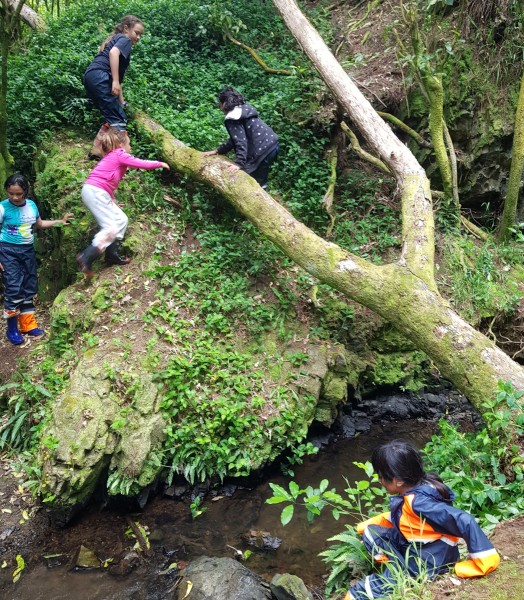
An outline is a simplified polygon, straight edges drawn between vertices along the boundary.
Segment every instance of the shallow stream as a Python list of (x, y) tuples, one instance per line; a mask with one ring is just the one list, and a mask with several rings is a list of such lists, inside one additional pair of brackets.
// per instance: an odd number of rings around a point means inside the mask
[[(269, 505), (264, 502), (271, 494), (268, 481), (287, 487), (291, 478), (277, 473), (253, 489), (237, 489), (231, 496), (226, 485), (216, 497), (207, 496), (203, 503), (204, 513), (193, 520), (187, 503), (167, 497), (154, 497), (141, 512), (126, 516), (147, 527), (153, 552), (151, 558), (137, 560), (137, 565), (126, 576), (109, 574), (110, 569), (77, 570), (73, 567), (76, 551), (81, 544), (91, 549), (103, 562), (122, 555), (134, 542), (124, 533), (128, 528), (125, 514), (93, 506), (66, 529), (58, 529), (46, 524), (41, 531), (36, 531), (23, 554), (27, 564), (20, 580), (14, 585), (5, 581), (6, 570), (2, 574), (0, 589), (3, 600), (159, 600), (174, 597), (173, 589), (176, 583), (176, 572), (161, 573), (175, 561), (180, 566), (199, 555), (235, 557), (235, 550), (254, 550), (246, 563), (247, 567), (269, 581), (277, 573), (289, 572), (298, 575), (313, 589), (321, 589), (326, 567), (317, 554), (329, 546), (327, 539), (344, 530), (344, 520), (335, 521), (328, 511), (308, 525), (304, 510), (297, 510), (291, 523), (284, 528), (280, 522), (281, 505)], [(333, 443), (317, 455), (306, 458), (303, 464), (295, 469), (295, 481), (302, 487), (317, 486), (324, 478), (341, 493), (345, 487), (344, 476), (351, 482), (364, 478), (363, 472), (352, 464), (368, 460), (374, 447), (384, 441), (402, 437), (421, 447), (437, 429), (437, 423), (417, 420), (407, 420), (401, 423), (376, 426), (367, 434)], [(259, 551), (248, 546), (244, 536), (251, 530), (265, 531), (283, 541), (277, 550)]]

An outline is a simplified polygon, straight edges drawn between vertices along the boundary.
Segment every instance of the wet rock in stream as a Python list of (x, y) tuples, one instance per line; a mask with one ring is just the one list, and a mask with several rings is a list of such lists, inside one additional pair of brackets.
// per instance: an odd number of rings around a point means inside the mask
[(100, 560), (92, 550), (81, 544), (75, 562), (75, 569), (97, 569), (101, 567)]
[(272, 600), (272, 595), (268, 585), (262, 578), (246, 568), (237, 561), (230, 558), (213, 558), (202, 556), (189, 564), (180, 574), (182, 578), (176, 590), (175, 600), (182, 600), (188, 596), (193, 600), (247, 600)]
[(279, 548), (283, 540), (273, 536), (268, 531), (256, 530), (253, 529), (244, 534), (243, 539), (248, 545), (258, 550), (275, 550)]
[(307, 589), (303, 581), (295, 575), (285, 573), (285, 574), (276, 574), (271, 581), (270, 588), (274, 596), (278, 600), (313, 600), (313, 596)]
[(376, 395), (372, 398), (365, 398), (346, 405), (343, 412), (334, 424), (333, 429), (338, 435), (344, 438), (351, 438), (360, 433), (368, 433), (374, 423), (385, 422), (394, 422), (420, 419), (430, 421), (437, 421), (445, 416), (451, 423), (464, 424), (474, 429), (481, 425), (482, 421), (481, 417), (464, 396), (453, 390), (444, 390), (436, 393), (428, 392), (419, 394), (411, 393), (387, 393)]

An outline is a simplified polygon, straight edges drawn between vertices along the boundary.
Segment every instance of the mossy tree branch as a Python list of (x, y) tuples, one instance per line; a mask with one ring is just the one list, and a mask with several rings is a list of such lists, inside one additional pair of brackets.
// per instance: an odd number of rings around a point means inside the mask
[(383, 161), (364, 150), (360, 145), (358, 139), (354, 133), (345, 122), (341, 122), (340, 125), (342, 130), (347, 137), (353, 150), (359, 157), (368, 162), (383, 172), (389, 175), (392, 175), (391, 171)]
[(256, 61), (267, 73), (285, 75), (289, 76), (294, 74), (291, 70), (271, 68), (262, 60), (256, 51), (252, 48), (241, 42), (237, 40), (226, 30), (224, 34), (229, 41), (235, 45), (240, 47), (248, 51), (253, 57)]
[(153, 139), (166, 161), (175, 169), (212, 186), (255, 225), (263, 235), (282, 249), (284, 253), (316, 278), (394, 323), (397, 328), (420, 349), (427, 353), (443, 374), (480, 409), (486, 394), (495, 393), (498, 380), (510, 381), (518, 389), (524, 389), (524, 369), (513, 361), (487, 338), (458, 316), (436, 290), (402, 263), (379, 266), (350, 253), (318, 236), (271, 197), (248, 175), (241, 170), (231, 174), (227, 167), (232, 163), (223, 157), (204, 157), (202, 153), (186, 146), (144, 113), (137, 113), (134, 120)]
[(421, 146), (427, 148), (431, 148), (431, 143), (422, 137), (419, 133), (415, 131), (402, 121), (393, 115), (389, 113), (381, 111), (376, 111), (384, 120), (388, 121), (394, 125), (412, 138)]
[(443, 114), (444, 96), (442, 83), (442, 79), (440, 75), (428, 75), (423, 78), (426, 91), (427, 91), (430, 105), (429, 126), (434, 151), (442, 181), (443, 191), (445, 196), (444, 201), (448, 206), (453, 206), (455, 218), (459, 219), (459, 207), (454, 198), (452, 179), (452, 171), (446, 148), (444, 129), (444, 118)]
[[(444, 196), (443, 205), (457, 225), (460, 217), (460, 205), (458, 195), (458, 188), (453, 186), (452, 166), (446, 150), (446, 136), (447, 129), (444, 118), (444, 93), (441, 74), (434, 73), (424, 60), (427, 50), (420, 34), (416, 12), (411, 12), (401, 1), (400, 5), (402, 20), (409, 32), (413, 54), (411, 62), (415, 75), (423, 94), (429, 104), (429, 129), (435, 156), (441, 177)], [(454, 157), (453, 145), (449, 136), (447, 143)], [(406, 48), (402, 45), (403, 52), (407, 55)]]
[(294, 0), (272, 0), (298, 42), (338, 101), (343, 107), (357, 127), (371, 149), (388, 167), (396, 178), (402, 202), (402, 213), (403, 259), (410, 270), (422, 278), (431, 288), (435, 289), (434, 274), (434, 247), (433, 243), (434, 225), (429, 182), (423, 169), (409, 150), (376, 113), (369, 102), (358, 89), (328, 48), (318, 33), (301, 13)]
[[(497, 233), (497, 237), (498, 241), (502, 242), (510, 238), (511, 234), (511, 230), (514, 226), (517, 218), (518, 202), (522, 179), (522, 175), (524, 167), (524, 71), (521, 80), (518, 100), (515, 117), (514, 135), (512, 149), (512, 158), (503, 211), (500, 221)], [(524, 205), (521, 212), (524, 218)]]

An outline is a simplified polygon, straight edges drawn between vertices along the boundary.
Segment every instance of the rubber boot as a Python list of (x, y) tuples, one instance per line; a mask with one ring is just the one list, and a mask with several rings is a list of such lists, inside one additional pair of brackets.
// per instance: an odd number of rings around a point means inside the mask
[(94, 273), (91, 269), (92, 269), (92, 265), (96, 259), (100, 256), (100, 252), (96, 246), (90, 245), (82, 252), (76, 255), (76, 260), (79, 266), (79, 270), (85, 274), (89, 278), (93, 277)]
[(15, 315), (6, 319), (7, 323), (7, 338), (12, 344), (17, 345), (21, 344), (25, 341), (18, 329), (18, 316)]
[(93, 146), (88, 156), (91, 159), (96, 160), (100, 160), (105, 154), (102, 148), (101, 140), (101, 136), (107, 132), (110, 127), (108, 123), (104, 123), (101, 127), (96, 136), (93, 142)]
[(130, 262), (130, 258), (126, 257), (120, 257), (119, 252), (120, 240), (115, 240), (105, 249), (105, 263), (108, 265), (125, 265)]
[(44, 330), (38, 327), (38, 324), (34, 316), (34, 312), (30, 312), (26, 313), (21, 313), (18, 317), (19, 330), (22, 334), (26, 334), (35, 337), (41, 336), (45, 334)]

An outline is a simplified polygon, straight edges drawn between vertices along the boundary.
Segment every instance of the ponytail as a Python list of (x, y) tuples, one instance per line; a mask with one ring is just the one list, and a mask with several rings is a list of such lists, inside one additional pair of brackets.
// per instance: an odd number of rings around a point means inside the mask
[(126, 27), (129, 29), (138, 24), (143, 24), (143, 22), (137, 17), (133, 15), (127, 15), (122, 18), (121, 22), (117, 23), (114, 27), (113, 31), (104, 41), (101, 45), (99, 49), (99, 53), (103, 51), (106, 46), (113, 37), (118, 34), (124, 33)]
[(439, 493), (446, 502), (451, 502), (450, 490), (444, 483), (440, 477), (434, 473), (430, 472), (428, 473), (424, 473), (424, 481), (426, 481), (434, 487)]

